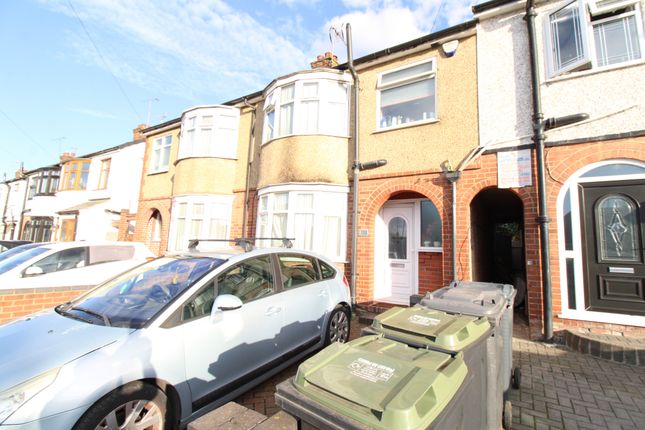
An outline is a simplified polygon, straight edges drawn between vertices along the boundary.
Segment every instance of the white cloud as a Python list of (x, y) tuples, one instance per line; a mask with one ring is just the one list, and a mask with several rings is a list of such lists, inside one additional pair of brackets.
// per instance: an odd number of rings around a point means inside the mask
[[(274, 77), (307, 67), (308, 57), (297, 46), (281, 34), (262, 24), (246, 13), (236, 10), (219, 0), (170, 1), (158, 2), (151, 0), (75, 0), (72, 4), (99, 48), (111, 72), (119, 78), (143, 88), (187, 98), (203, 98), (208, 94), (217, 103), (262, 89)], [(80, 27), (74, 33), (72, 44), (77, 48), (75, 58), (105, 68), (104, 64)], [(51, 8), (77, 19), (65, 0), (41, 0)]]

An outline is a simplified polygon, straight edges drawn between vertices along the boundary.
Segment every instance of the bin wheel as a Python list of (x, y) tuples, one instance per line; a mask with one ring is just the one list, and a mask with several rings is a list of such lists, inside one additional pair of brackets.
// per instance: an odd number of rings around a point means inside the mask
[(514, 389), (518, 389), (520, 388), (521, 380), (521, 368), (517, 367), (513, 369), (512, 376), (512, 385)]
[(510, 400), (506, 400), (504, 403), (503, 410), (503, 428), (507, 430), (510, 430), (512, 427), (512, 404)]

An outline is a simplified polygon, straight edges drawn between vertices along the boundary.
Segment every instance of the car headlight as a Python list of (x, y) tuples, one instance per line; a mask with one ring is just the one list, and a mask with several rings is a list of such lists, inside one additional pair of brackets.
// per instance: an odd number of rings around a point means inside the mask
[(54, 382), (58, 374), (59, 368), (56, 368), (39, 375), (27, 381), (8, 389), (0, 394), (0, 425), (21, 406), (37, 394)]

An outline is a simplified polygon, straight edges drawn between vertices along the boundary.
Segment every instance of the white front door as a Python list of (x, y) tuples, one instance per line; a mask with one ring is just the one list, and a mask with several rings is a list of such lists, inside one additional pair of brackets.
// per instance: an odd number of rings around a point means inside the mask
[(415, 266), (416, 258), (413, 244), (414, 212), (414, 205), (410, 203), (384, 206), (382, 213), (384, 228), (382, 232), (382, 239), (377, 242), (384, 248), (380, 250), (381, 258), (380, 270), (377, 265), (377, 276), (380, 271), (382, 277), (381, 287), (375, 290), (375, 300), (398, 304), (409, 304), (409, 297), (416, 292), (415, 283)]

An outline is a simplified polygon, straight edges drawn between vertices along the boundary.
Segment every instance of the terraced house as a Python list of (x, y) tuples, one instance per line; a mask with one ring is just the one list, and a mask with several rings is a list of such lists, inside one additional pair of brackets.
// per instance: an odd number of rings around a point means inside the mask
[[(644, 0), (571, 0), (549, 1), (493, 0), (474, 6), (474, 20), (339, 65), (333, 52), (318, 57), (308, 69), (278, 77), (258, 91), (224, 103), (187, 108), (178, 118), (143, 129), (142, 174), (126, 182), (139, 196), (113, 210), (101, 203), (101, 184), (114, 176), (109, 150), (28, 172), (27, 178), (4, 182), (4, 235), (11, 234), (16, 209), (21, 213), (29, 236), (64, 240), (83, 232), (82, 214), (99, 213), (121, 239), (141, 241), (157, 254), (186, 249), (190, 239), (250, 237), (292, 237), (295, 245), (330, 257), (350, 278), (354, 303), (364, 307), (408, 304), (413, 296), (440, 288), (455, 280), (511, 283), (518, 289), (517, 304), (524, 304), (533, 337), (550, 339), (568, 328), (617, 333), (645, 333), (645, 228), (641, 211), (645, 181), (645, 71)], [(25, 205), (10, 195), (22, 185)], [(280, 245), (280, 241), (261, 239), (259, 245)], [(93, 187), (90, 194), (78, 191), (86, 182)], [(61, 197), (84, 196), (63, 205)], [(55, 206), (43, 200), (57, 198)]]
[[(466, 260), (474, 279), (482, 278), (492, 259), (477, 239), (477, 226), (482, 218), (497, 231), (511, 220), (519, 229), (513, 228), (513, 240), (522, 241), (521, 260), (527, 275), (527, 302), (532, 337), (550, 337), (563, 329), (579, 327), (602, 333), (643, 333), (645, 325), (643, 190), (645, 175), (645, 74), (643, 20), (644, 2), (597, 0), (534, 2), (497, 0), (473, 7), (477, 19), (480, 146), (486, 150), (480, 161), (491, 170), (470, 193), (479, 192), (485, 213), (476, 213), (477, 205), (470, 203), (472, 258)], [(517, 168), (512, 181), (504, 172), (509, 160), (530, 160), (531, 180), (527, 187), (513, 188), (530, 169)], [(467, 192), (460, 204), (464, 212), (468, 202)]]

